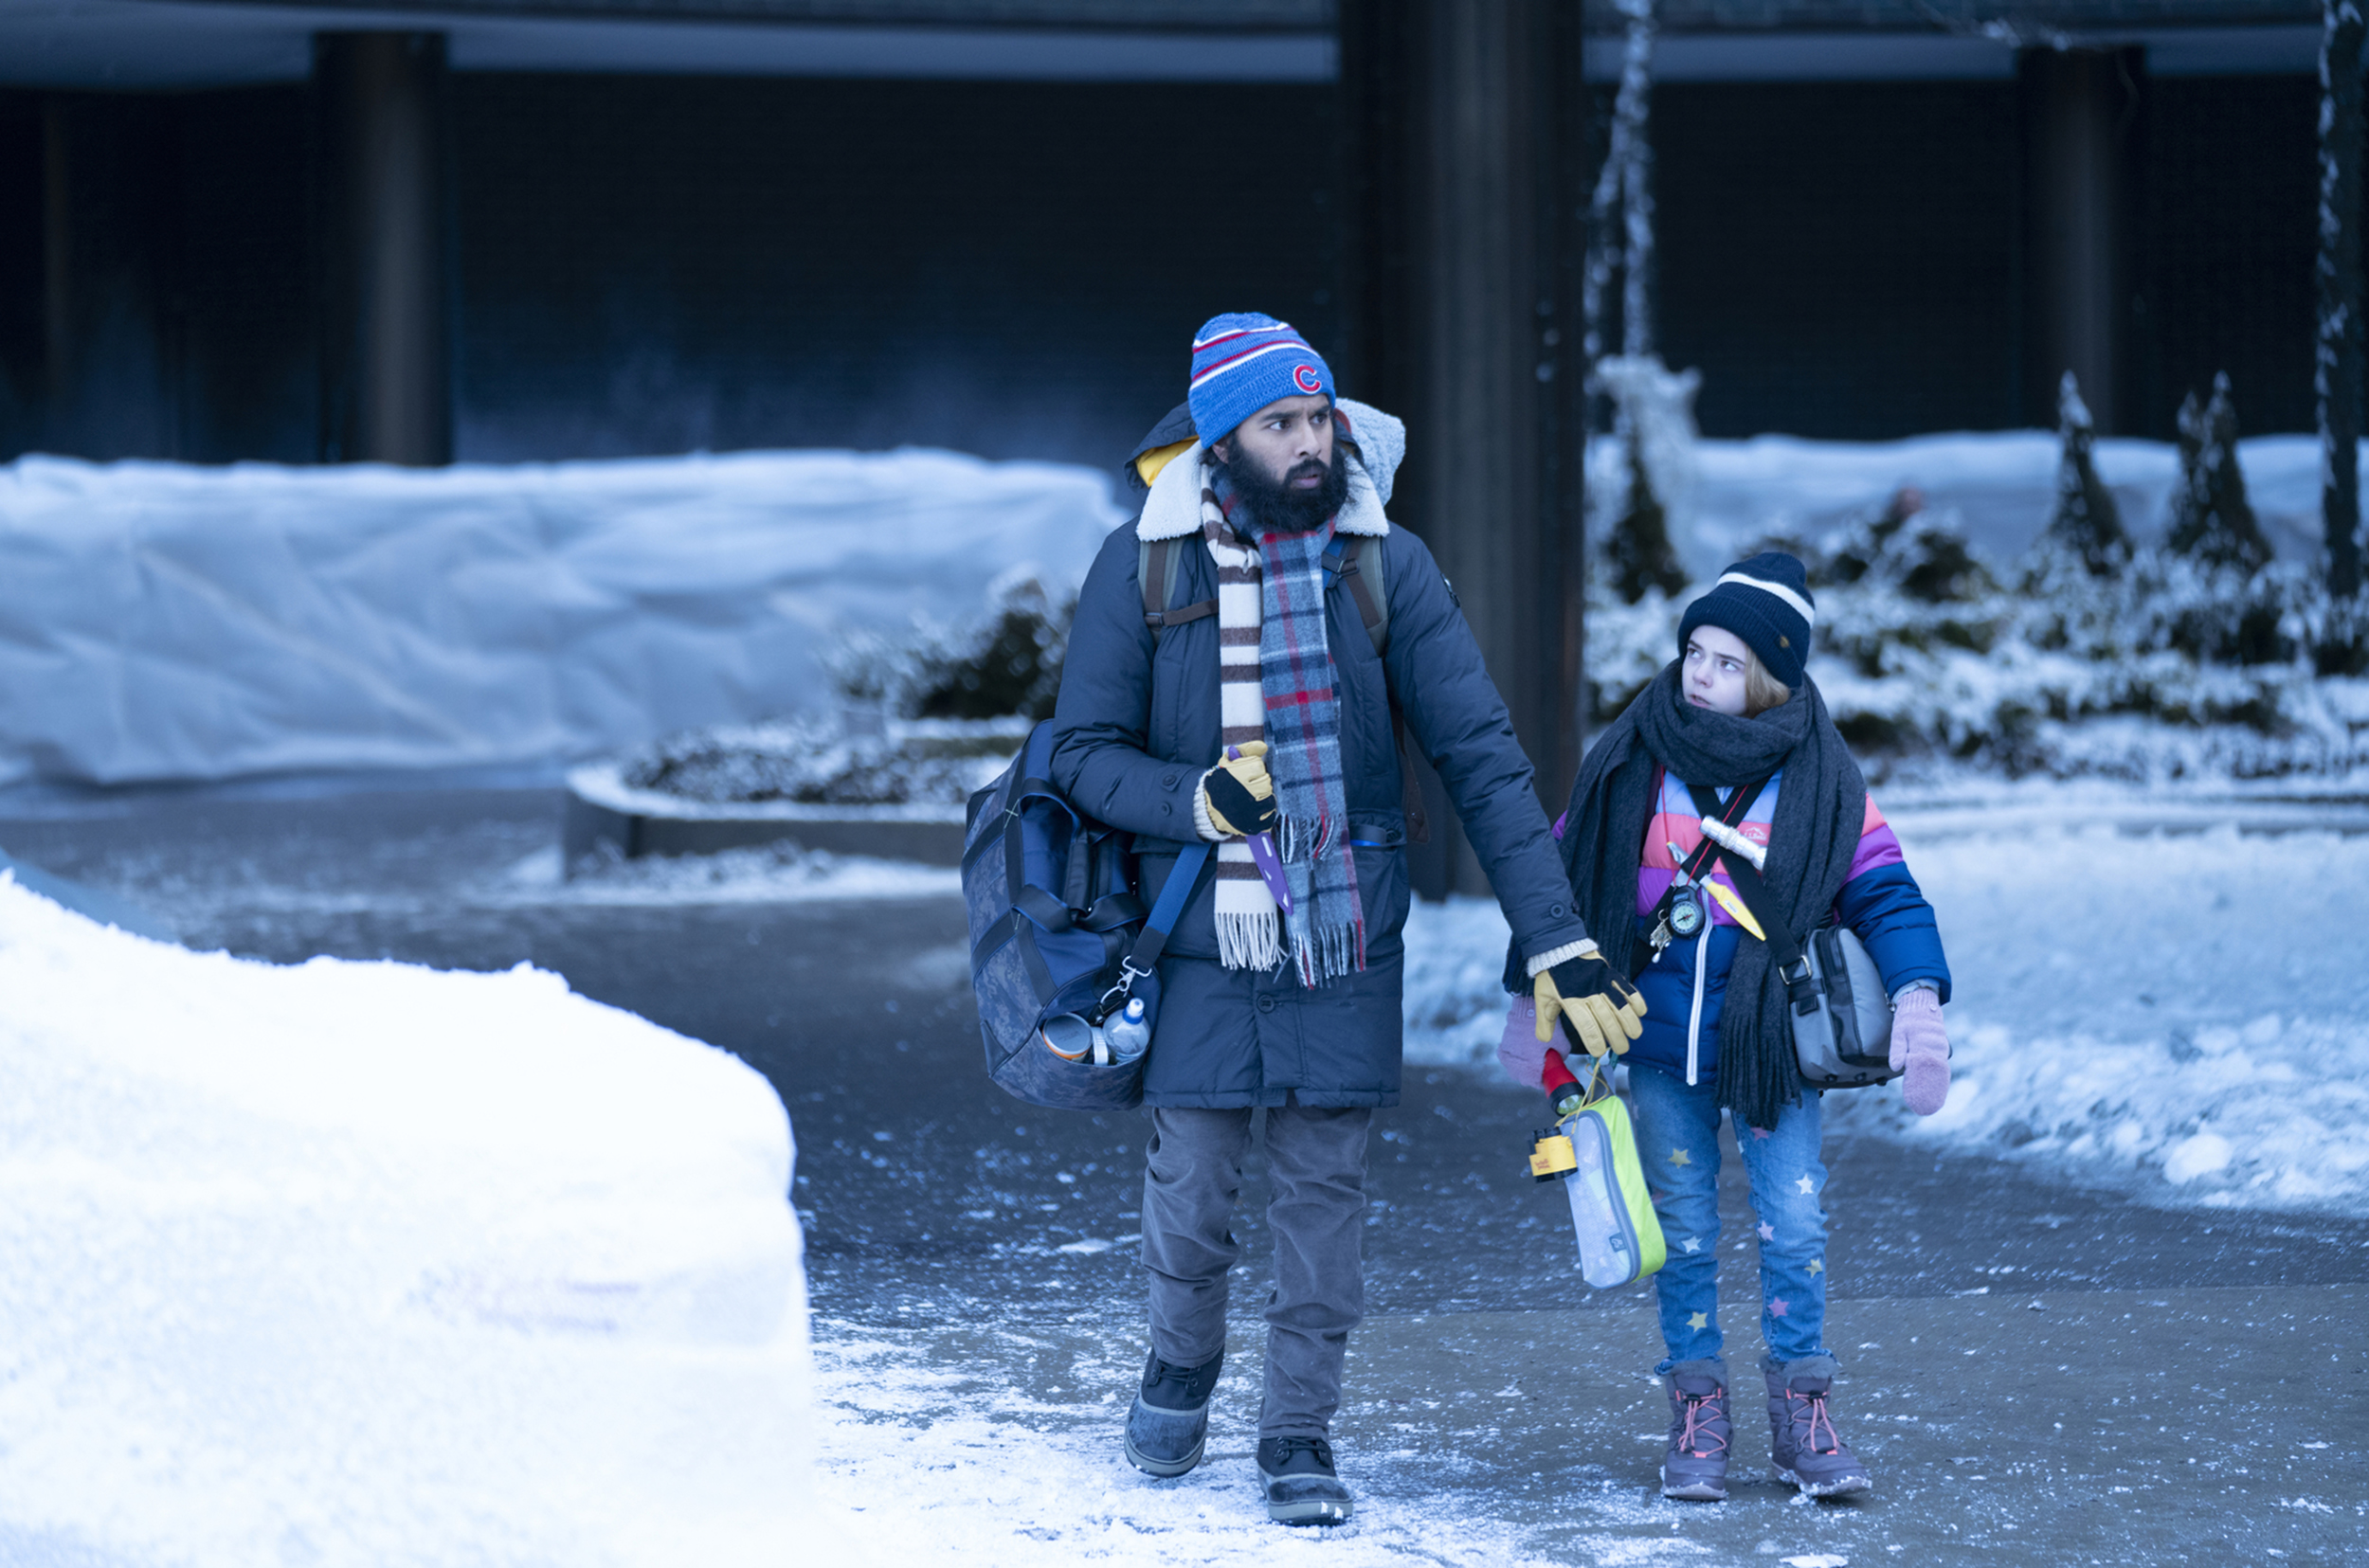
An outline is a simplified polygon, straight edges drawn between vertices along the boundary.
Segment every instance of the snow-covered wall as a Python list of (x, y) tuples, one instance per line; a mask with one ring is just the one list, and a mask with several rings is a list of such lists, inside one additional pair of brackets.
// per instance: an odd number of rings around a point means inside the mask
[(990, 581), (1031, 566), (1058, 589), (1076, 584), (1119, 514), (1103, 477), (1082, 468), (915, 450), (876, 455), (815, 452), (425, 471), (85, 462), (30, 457), (0, 469), (0, 774), (111, 783), (297, 770), (475, 766), (571, 759), (640, 743), (671, 730), (821, 706), (829, 692), (818, 657), (849, 625), (979, 613)]
[(288, 968), (192, 952), (101, 928), (2, 879), (0, 886), (0, 1562), (35, 1567), (311, 1563), (353, 1568), (549, 1563), (582, 1568), (851, 1561), (810, 1487), (812, 1391), (798, 1220), (787, 1198), (793, 1152), (784, 1107), (762, 1077), (730, 1055), (577, 996), (548, 972), (469, 974), (320, 959)]

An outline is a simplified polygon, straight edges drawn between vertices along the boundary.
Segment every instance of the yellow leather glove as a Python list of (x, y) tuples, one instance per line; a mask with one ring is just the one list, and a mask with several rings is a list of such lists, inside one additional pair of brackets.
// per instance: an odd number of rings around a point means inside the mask
[(1592, 946), (1586, 952), (1538, 973), (1533, 982), (1539, 1040), (1550, 1040), (1556, 1017), (1567, 1021), (1577, 1041), (1593, 1056), (1626, 1054), (1629, 1043), (1641, 1036), (1641, 1020), (1647, 1010), (1644, 999)]
[(1203, 775), (1201, 785), (1203, 805), (1211, 822), (1222, 835), (1246, 837), (1272, 830), (1276, 825), (1277, 811), (1274, 802), (1274, 785), (1263, 760), (1269, 748), (1264, 741), (1253, 741), (1239, 748), (1239, 756), (1223, 761)]

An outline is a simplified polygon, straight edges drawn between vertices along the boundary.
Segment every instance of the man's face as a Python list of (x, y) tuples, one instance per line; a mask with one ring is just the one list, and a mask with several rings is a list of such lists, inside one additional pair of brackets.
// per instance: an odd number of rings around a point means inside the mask
[(1248, 418), (1214, 448), (1215, 455), (1230, 468), (1238, 493), (1250, 502), (1256, 523), (1267, 531), (1311, 532), (1338, 511), (1346, 496), (1346, 476), (1335, 464), (1334, 423), (1329, 400), (1320, 394), (1290, 397), (1266, 406)]
[(1291, 491), (1314, 491), (1322, 485), (1324, 470), (1330, 465), (1335, 446), (1330, 400), (1319, 394), (1289, 397), (1266, 406), (1241, 423), (1235, 432), (1220, 443), (1220, 456), (1230, 463), (1249, 461), (1268, 478), (1270, 485)]

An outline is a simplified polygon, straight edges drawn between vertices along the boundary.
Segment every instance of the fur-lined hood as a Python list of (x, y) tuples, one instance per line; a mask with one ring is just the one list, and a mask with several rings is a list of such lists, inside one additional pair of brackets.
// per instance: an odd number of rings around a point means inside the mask
[[(1391, 528), (1384, 512), (1405, 447), (1404, 426), (1396, 417), (1350, 399), (1335, 400), (1347, 426), (1341, 455), (1347, 463), (1348, 496), (1334, 527), (1344, 534), (1385, 536)], [(1200, 502), (1204, 449), (1184, 424), (1184, 440), (1174, 439), (1175, 413), (1153, 429), (1129, 461), (1127, 473), (1139, 484), (1149, 470), (1149, 490), (1136, 526), (1137, 538), (1148, 541), (1188, 536), (1201, 529)]]

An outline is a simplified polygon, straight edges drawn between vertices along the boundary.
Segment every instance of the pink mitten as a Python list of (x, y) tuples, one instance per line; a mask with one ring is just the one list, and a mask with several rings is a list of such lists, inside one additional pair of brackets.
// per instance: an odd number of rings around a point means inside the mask
[(1554, 1042), (1540, 1041), (1536, 1036), (1536, 1012), (1534, 999), (1528, 996), (1515, 997), (1509, 1009), (1505, 1028), (1497, 1048), (1499, 1059), (1510, 1076), (1522, 1087), (1534, 1090), (1543, 1087), (1546, 1054)]
[(1922, 1116), (1930, 1116), (1941, 1108), (1947, 1095), (1950, 1078), (1948, 1039), (1937, 992), (1920, 986), (1902, 995), (1894, 1008), (1889, 1058), (1893, 1069), (1904, 1069), (1903, 1094), (1908, 1108)]

